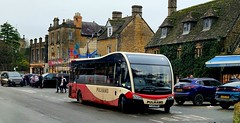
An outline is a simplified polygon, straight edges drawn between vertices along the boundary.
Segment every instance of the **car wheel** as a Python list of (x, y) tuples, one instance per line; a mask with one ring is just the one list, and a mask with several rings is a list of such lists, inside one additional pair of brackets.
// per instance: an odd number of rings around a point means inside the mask
[(185, 102), (185, 100), (179, 99), (175, 99), (175, 100), (178, 105), (183, 105)]
[(165, 106), (164, 109), (164, 110), (165, 113), (169, 113), (170, 111), (170, 107), (169, 106)]
[(228, 109), (230, 106), (230, 104), (226, 102), (220, 102), (220, 107), (221, 105), (222, 109)]
[(203, 104), (204, 100), (203, 96), (200, 94), (199, 94), (195, 95), (195, 97), (193, 99), (193, 103), (194, 105), (198, 105), (198, 106)]
[(83, 101), (81, 91), (78, 92), (77, 101), (81, 104), (83, 104)]
[(4, 85), (1, 81), (1, 86), (5, 86)]
[(123, 95), (120, 99), (119, 106), (120, 110), (124, 113), (128, 113), (129, 109), (128, 111), (127, 100)]

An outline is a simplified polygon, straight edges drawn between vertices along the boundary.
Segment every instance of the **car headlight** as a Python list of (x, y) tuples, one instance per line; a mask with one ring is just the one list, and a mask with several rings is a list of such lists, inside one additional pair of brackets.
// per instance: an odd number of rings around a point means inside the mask
[(137, 95), (133, 94), (133, 99), (140, 100), (142, 100), (142, 97)]
[(174, 100), (174, 97), (172, 96), (170, 96), (166, 99), (169, 100)]

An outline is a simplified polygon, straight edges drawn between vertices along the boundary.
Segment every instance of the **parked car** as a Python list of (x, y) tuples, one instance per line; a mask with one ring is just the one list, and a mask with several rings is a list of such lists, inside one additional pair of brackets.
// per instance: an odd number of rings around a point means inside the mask
[(14, 86), (18, 85), (23, 86), (22, 80), (22, 76), (20, 75), (21, 74), (15, 71), (5, 71), (1, 73), (1, 77), (0, 81), (1, 79), (1, 84), (2, 86), (6, 85), (10, 87), (10, 86)]
[(185, 101), (192, 101), (194, 105), (202, 105), (204, 101), (205, 102), (210, 102), (212, 106), (213, 104), (214, 106), (217, 102), (215, 99), (215, 93), (218, 86), (222, 84), (217, 80), (213, 78), (183, 78), (185, 79), (180, 79), (178, 83), (175, 84), (174, 91), (175, 100), (178, 105), (183, 105)]
[(219, 100), (220, 105), (223, 109), (227, 109), (232, 105), (233, 105), (238, 102), (240, 101), (240, 81), (235, 82), (227, 83), (218, 87), (216, 93), (215, 98), (218, 102)]
[(68, 83), (69, 78), (69, 74), (65, 73), (64, 73), (46, 73), (42, 75), (43, 77), (43, 87), (46, 88), (55, 88), (56, 86), (57, 78), (57, 74), (58, 74), (58, 77), (64, 76), (64, 79), (65, 77)]

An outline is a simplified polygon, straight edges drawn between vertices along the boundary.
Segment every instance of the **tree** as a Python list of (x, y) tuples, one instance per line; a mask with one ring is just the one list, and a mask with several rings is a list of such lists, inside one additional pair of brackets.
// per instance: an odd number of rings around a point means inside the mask
[(1, 24), (0, 36), (4, 42), (8, 45), (10, 45), (13, 49), (14, 50), (18, 50), (20, 45), (19, 43), (20, 37), (18, 32), (16, 28), (15, 30), (14, 27), (6, 22), (6, 24), (5, 22), (2, 26)]
[(0, 33), (0, 55), (1, 53), (0, 62), (2, 68), (0, 69), (7, 70), (13, 70), (13, 66), (14, 68), (16, 65), (16, 60), (17, 52), (19, 52), (19, 50), (20, 42), (19, 44), (20, 37), (18, 32), (13, 26), (6, 22), (2, 26), (1, 24)]

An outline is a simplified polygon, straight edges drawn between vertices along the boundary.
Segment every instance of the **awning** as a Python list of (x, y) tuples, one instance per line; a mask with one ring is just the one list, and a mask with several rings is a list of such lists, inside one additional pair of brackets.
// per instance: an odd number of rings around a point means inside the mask
[(229, 67), (240, 66), (240, 55), (227, 55), (225, 56), (216, 56), (210, 60), (205, 63), (206, 65), (206, 67)]

